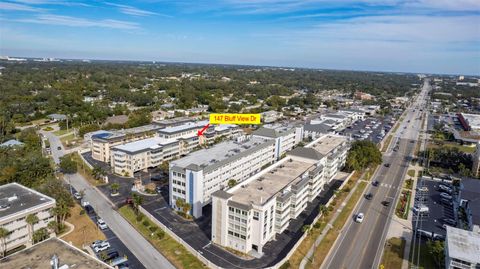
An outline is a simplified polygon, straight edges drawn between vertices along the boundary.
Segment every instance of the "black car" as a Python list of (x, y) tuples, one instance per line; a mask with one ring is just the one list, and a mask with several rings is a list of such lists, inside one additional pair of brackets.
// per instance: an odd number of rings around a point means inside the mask
[(91, 214), (95, 213), (95, 212), (92, 206), (90, 205), (86, 205), (84, 208), (87, 214)]
[(386, 167), (390, 167), (390, 163), (385, 163), (384, 166)]
[(61, 150), (61, 146), (59, 146), (58, 145), (57, 150)]
[(376, 180), (372, 182), (373, 187), (374, 186), (378, 186), (379, 185), (379, 181)]
[(103, 261), (109, 261), (114, 259), (118, 257), (119, 257), (119, 252), (114, 249), (113, 249), (103, 252), (100, 253), (99, 256)]
[(365, 199), (370, 200), (373, 198), (373, 194), (371, 193), (369, 193), (365, 195)]
[(388, 206), (390, 205), (390, 201), (382, 201), (381, 203), (382, 205), (387, 207)]

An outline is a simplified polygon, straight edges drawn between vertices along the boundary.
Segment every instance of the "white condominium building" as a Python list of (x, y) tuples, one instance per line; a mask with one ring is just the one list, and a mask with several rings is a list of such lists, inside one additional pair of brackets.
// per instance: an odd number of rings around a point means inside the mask
[[(136, 141), (116, 146), (111, 148), (112, 156), (110, 163), (115, 173), (125, 176), (132, 176), (135, 172), (160, 165), (162, 162), (185, 156), (201, 144), (212, 142), (218, 136), (233, 137), (241, 133), (241, 130), (235, 125), (219, 125), (208, 127), (208, 137), (205, 135), (198, 138), (197, 131), (206, 125), (209, 121), (200, 121), (198, 122), (191, 122), (177, 126), (168, 127), (158, 130), (156, 136), (151, 138)], [(205, 141), (201, 142), (202, 138)]]
[(176, 209), (176, 199), (182, 199), (191, 205), (191, 215), (197, 218), (202, 216), (202, 207), (210, 203), (212, 193), (221, 189), (227, 188), (229, 180), (233, 180), (237, 183), (241, 182), (259, 171), (265, 166), (272, 164), (275, 160), (275, 141), (256, 137), (239, 137), (234, 141), (222, 142), (211, 147), (194, 152), (183, 158), (170, 162), (169, 183), (169, 202), (172, 207)]
[(111, 155), (111, 148), (115, 146), (131, 142), (148, 138), (156, 136), (156, 131), (162, 127), (154, 124), (144, 126), (121, 130), (107, 131), (100, 133), (95, 134), (91, 136), (91, 140), (92, 158), (96, 160), (109, 163)]
[(445, 268), (450, 269), (476, 269), (480, 268), (480, 230), (479, 226), (474, 226), (472, 231), (465, 230), (450, 226), (446, 226), (447, 234), (446, 232), (445, 249)]
[(251, 134), (255, 137), (259, 137), (275, 141), (275, 156), (278, 160), (285, 153), (290, 150), (295, 146), (299, 144), (303, 139), (303, 126), (293, 126), (271, 125), (267, 125), (260, 128)]
[[(246, 253), (254, 252), (263, 253), (263, 247), (269, 241), (275, 239), (275, 235), (284, 232), (291, 220), (296, 218), (304, 211), (308, 204), (316, 198), (331, 179), (328, 166), (340, 168), (344, 163), (343, 155), (348, 151), (348, 141), (346, 137), (336, 136), (325, 136), (313, 142), (305, 148), (301, 147), (295, 149), (288, 153), (286, 157), (275, 164), (227, 191), (219, 190), (212, 194), (212, 242), (216, 244)], [(323, 152), (327, 152), (327, 156), (313, 147), (318, 143), (323, 144)], [(330, 154), (336, 151), (340, 154)]]
[(9, 233), (5, 239), (5, 244), (0, 247), (1, 251), (6, 245), (6, 252), (24, 245), (30, 247), (33, 241), (32, 237), (33, 235), (26, 221), (27, 216), (31, 214), (36, 215), (39, 221), (33, 225), (33, 232), (42, 228), (46, 228), (49, 222), (56, 220), (50, 210), (56, 206), (56, 201), (52, 198), (16, 183), (12, 183), (0, 186), (0, 228), (5, 228)]

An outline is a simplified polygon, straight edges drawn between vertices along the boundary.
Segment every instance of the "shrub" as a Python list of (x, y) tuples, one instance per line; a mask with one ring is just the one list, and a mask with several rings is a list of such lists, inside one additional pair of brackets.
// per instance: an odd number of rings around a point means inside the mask
[(289, 269), (291, 266), (289, 261), (287, 260), (285, 263), (280, 266), (280, 269)]
[(320, 222), (316, 222), (313, 226), (315, 229), (319, 229), (321, 226)]
[(141, 222), (143, 220), (143, 216), (142, 215), (138, 215), (136, 218), (136, 219), (137, 222)]
[(157, 232), (155, 231), (159, 228), (155, 226), (151, 226), (149, 229), (152, 233)]
[(157, 233), (157, 234), (158, 239), (163, 239), (165, 236), (165, 232), (163, 230), (159, 230)]
[(150, 225), (149, 221), (148, 220), (144, 220), (142, 223), (145, 227), (149, 227)]
[(84, 215), (85, 214), (85, 210), (83, 208), (81, 211), (80, 209), (79, 215)]

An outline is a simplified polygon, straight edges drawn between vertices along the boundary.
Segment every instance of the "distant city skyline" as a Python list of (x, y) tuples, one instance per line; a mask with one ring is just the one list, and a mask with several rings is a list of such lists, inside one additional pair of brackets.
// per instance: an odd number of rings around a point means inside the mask
[(124, 60), (252, 65), (375, 71), (480, 75), (480, 1), (470, 0), (429, 0), (407, 1), (385, 0), (238, 0), (186, 1), (150, 0), (130, 1), (126, 4), (114, 2), (34, 0), (11, 0), (0, 2), (0, 55), (24, 57), (46, 57), (84, 59)]

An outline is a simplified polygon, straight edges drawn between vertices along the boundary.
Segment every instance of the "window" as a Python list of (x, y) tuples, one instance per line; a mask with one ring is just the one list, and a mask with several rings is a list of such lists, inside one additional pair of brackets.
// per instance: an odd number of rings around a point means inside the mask
[(254, 211), (253, 218), (255, 220), (259, 220), (259, 212)]

